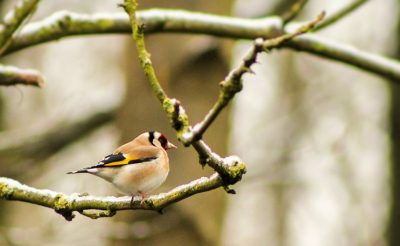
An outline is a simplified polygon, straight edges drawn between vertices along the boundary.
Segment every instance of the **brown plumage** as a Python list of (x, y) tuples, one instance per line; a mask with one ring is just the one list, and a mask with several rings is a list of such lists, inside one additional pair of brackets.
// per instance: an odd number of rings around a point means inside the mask
[(162, 184), (165, 180), (169, 172), (169, 160), (166, 150), (176, 147), (168, 141), (166, 137), (162, 133), (156, 132), (145, 132), (132, 141), (117, 148), (114, 153), (107, 156), (95, 166), (88, 167), (77, 171), (69, 172), (66, 174), (85, 173), (93, 174), (113, 184), (119, 192), (132, 196), (131, 203), (134, 196), (139, 194), (143, 197), (142, 204), (147, 194)]

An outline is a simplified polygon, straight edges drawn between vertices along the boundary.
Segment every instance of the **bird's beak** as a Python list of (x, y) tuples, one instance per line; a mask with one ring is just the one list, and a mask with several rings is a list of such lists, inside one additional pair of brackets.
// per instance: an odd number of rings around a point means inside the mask
[(176, 149), (177, 147), (171, 143), (169, 142), (168, 141), (167, 149)]

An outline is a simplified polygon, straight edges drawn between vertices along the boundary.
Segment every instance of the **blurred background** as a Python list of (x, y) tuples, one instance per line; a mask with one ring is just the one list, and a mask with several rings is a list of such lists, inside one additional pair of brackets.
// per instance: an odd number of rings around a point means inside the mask
[[(254, 68), (256, 75), (244, 75), (244, 88), (206, 133), (203, 139), (221, 156), (232, 154), (240, 156), (247, 165), (247, 174), (235, 187), (237, 195), (228, 195), (221, 189), (197, 195), (166, 208), (163, 215), (144, 211), (122, 211), (112, 218), (93, 220), (79, 215), (70, 223), (52, 210), (25, 203), (0, 200), (0, 245), (258, 245), (400, 245), (400, 187), (396, 177), (400, 174), (399, 163), (400, 87), (364, 71), (321, 58), (288, 50), (276, 50), (269, 54), (262, 54)], [(164, 113), (141, 70), (132, 38), (126, 34), (69, 38), (20, 51), (0, 59), (1, 64), (37, 69), (45, 76), (46, 86), (41, 89), (21, 86), (0, 88), (0, 176), (10, 177), (35, 188), (52, 190), (69, 194), (77, 192), (100, 196), (119, 195), (108, 183), (91, 175), (65, 175), (66, 172), (95, 164), (121, 144), (131, 140), (143, 132), (154, 130), (162, 131), (179, 148), (169, 152), (171, 170), (166, 182), (153, 193), (163, 192), (202, 176), (209, 176), (213, 171), (209, 168), (201, 169), (195, 150), (179, 145)], [(170, 97), (180, 99), (192, 124), (200, 121), (218, 98), (220, 81), (224, 79), (230, 68), (241, 61), (251, 45), (249, 41), (238, 41), (199, 35), (157, 34), (146, 36), (146, 44), (160, 82)], [(398, 58), (398, 16), (399, 2), (394, 0), (369, 1), (347, 17), (318, 33), (326, 38), (353, 45), (363, 50)], [(148, 0), (139, 2), (139, 9), (170, 8), (246, 17), (260, 17), (285, 13), (296, 1), (289, 0), (231, 0), (211, 1)], [(56, 11), (67, 10), (79, 13), (122, 12), (116, 6), (121, 0), (94, 1), (62, 0), (42, 0), (32, 21), (40, 20)], [(304, 21), (312, 19), (324, 9), (328, 14), (341, 9), (352, 1), (310, 0), (295, 20)], [(3, 17), (18, 1), (0, 0), (0, 13)]]

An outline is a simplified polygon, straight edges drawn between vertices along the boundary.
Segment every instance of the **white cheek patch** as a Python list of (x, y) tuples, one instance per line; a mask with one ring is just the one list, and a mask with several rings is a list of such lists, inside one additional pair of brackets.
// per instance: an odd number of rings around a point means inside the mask
[(154, 132), (154, 139), (158, 139), (161, 135), (162, 134), (158, 132)]
[(87, 171), (90, 173), (97, 173), (98, 171), (98, 169), (96, 168), (92, 168), (94, 169), (88, 169)]

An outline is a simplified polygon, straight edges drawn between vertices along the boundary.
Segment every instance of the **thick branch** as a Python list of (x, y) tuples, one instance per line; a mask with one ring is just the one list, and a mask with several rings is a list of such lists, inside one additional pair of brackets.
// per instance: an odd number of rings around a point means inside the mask
[(42, 76), (38, 71), (30, 69), (21, 69), (16, 67), (8, 66), (1, 66), (0, 64), (0, 86), (12, 86), (20, 84), (41, 87), (45, 86), (44, 85), (44, 80)]
[[(138, 20), (144, 22), (146, 26), (145, 33), (171, 32), (178, 33), (191, 33), (211, 35), (221, 37), (247, 39), (254, 40), (259, 37), (266, 39), (276, 37), (282, 34), (282, 20), (277, 17), (270, 17), (258, 19), (246, 19), (203, 14), (174, 10), (147, 10), (137, 12)], [(25, 48), (42, 43), (57, 40), (64, 37), (93, 34), (133, 34), (128, 17), (124, 13), (114, 14), (106, 14), (84, 15), (61, 11), (39, 22), (26, 25), (6, 52), (7, 54)], [(310, 53), (345, 63), (376, 74), (395, 80), (400, 82), (400, 63), (396, 60), (356, 49), (341, 43), (337, 43), (310, 33), (302, 37), (298, 37), (284, 44), (282, 48), (289, 48)]]
[[(168, 192), (146, 198), (143, 205), (140, 204), (142, 199), (139, 195), (133, 199), (133, 203), (131, 208), (131, 197), (98, 197), (86, 195), (73, 194), (69, 196), (64, 194), (53, 191), (37, 189), (21, 184), (14, 180), (7, 178), (0, 178), (0, 198), (8, 200), (16, 200), (31, 203), (54, 209), (58, 213), (62, 215), (66, 220), (71, 221), (75, 216), (73, 212), (77, 211), (84, 215), (94, 219), (101, 217), (109, 217), (114, 215), (116, 211), (123, 210), (135, 209), (159, 211), (168, 206), (198, 193), (212, 190), (222, 186), (223, 182), (217, 172), (208, 178), (203, 177), (184, 185), (179, 186)], [(93, 209), (105, 211), (99, 213), (88, 211)]]
[[(282, 26), (281, 19), (277, 17), (268, 17), (260, 19), (250, 19), (229, 17), (178, 10), (172, 10), (150, 9), (152, 10), (137, 11), (137, 20), (145, 24), (145, 33), (173, 32), (180, 33), (188, 33), (207, 34), (222, 37), (249, 39), (253, 40), (258, 37), (268, 38), (275, 37), (282, 33)], [(41, 21), (29, 24), (24, 27), (19, 35), (14, 41), (5, 54), (7, 54), (35, 45), (71, 36), (101, 34), (132, 34), (132, 31), (129, 18), (125, 13), (105, 14), (95, 14), (91, 15), (74, 13), (66, 11), (59, 11)]]

